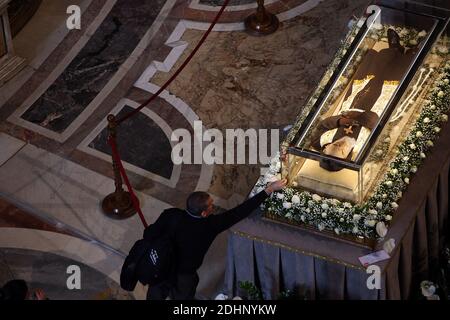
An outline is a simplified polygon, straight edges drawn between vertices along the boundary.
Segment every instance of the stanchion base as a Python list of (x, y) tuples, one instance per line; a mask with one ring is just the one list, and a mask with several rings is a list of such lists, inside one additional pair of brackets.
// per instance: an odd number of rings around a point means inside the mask
[(245, 28), (247, 33), (254, 36), (261, 36), (268, 35), (275, 32), (279, 28), (280, 22), (276, 15), (268, 12), (267, 12), (262, 20), (258, 20), (257, 13), (253, 14), (246, 18), (245, 23)]
[(123, 191), (122, 193), (118, 194), (114, 192), (105, 197), (102, 203), (102, 209), (104, 214), (109, 217), (113, 219), (120, 220), (126, 219), (131, 217), (137, 213), (133, 206), (131, 199), (131, 195), (127, 192)]

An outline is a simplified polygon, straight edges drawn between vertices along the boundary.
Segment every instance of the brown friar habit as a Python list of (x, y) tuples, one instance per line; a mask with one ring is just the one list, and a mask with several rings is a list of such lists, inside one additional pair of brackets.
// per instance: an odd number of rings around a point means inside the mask
[[(380, 97), (385, 81), (401, 81), (419, 50), (420, 46), (406, 50), (405, 48), (396, 43), (390, 42), (389, 47), (378, 51), (371, 49), (366, 53), (353, 78), (354, 80), (361, 80), (370, 76), (371, 79), (365, 87), (356, 95), (348, 112), (346, 117), (355, 120), (359, 125), (353, 126), (351, 135), (345, 132), (346, 127), (339, 125), (339, 119), (343, 116), (339, 115), (330, 117), (325, 119), (320, 122), (312, 138), (312, 146), (317, 150), (322, 150), (324, 146), (320, 146), (320, 138), (327, 130), (338, 129), (332, 140), (334, 142), (346, 135), (357, 140), (362, 126), (372, 130), (375, 126), (379, 116), (375, 113), (370, 111)], [(353, 82), (347, 92), (344, 101), (348, 99), (352, 94)], [(391, 35), (398, 38), (393, 30), (390, 30)], [(351, 109), (358, 109), (366, 112), (351, 111)]]

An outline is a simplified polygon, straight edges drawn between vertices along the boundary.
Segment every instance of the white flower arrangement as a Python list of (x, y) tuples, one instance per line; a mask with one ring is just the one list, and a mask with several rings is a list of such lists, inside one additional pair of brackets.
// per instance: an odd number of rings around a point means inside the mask
[[(384, 237), (387, 232), (387, 226), (392, 219), (403, 192), (410, 182), (410, 174), (417, 172), (419, 166), (427, 156), (429, 149), (434, 146), (434, 140), (439, 136), (441, 123), (448, 121), (448, 114), (450, 103), (450, 63), (447, 63), (440, 75), (440, 80), (436, 83), (417, 120), (408, 137), (397, 148), (397, 154), (389, 165), (391, 169), (385, 175), (369, 199), (361, 205), (355, 205), (335, 199), (323, 198), (318, 195), (288, 187), (265, 201), (264, 211), (272, 216), (279, 216), (287, 219), (291, 222), (312, 225), (319, 229), (333, 231), (337, 234), (351, 234), (360, 238), (371, 238)], [(320, 85), (317, 89), (292, 128), (286, 140), (283, 144), (287, 146), (291, 143), (296, 133), (312, 108), (315, 100), (324, 87)], [(263, 190), (268, 182), (268, 177), (279, 176), (281, 165), (278, 154), (271, 162), (268, 172), (256, 185), (253, 193)], [(342, 53), (349, 47), (348, 43), (344, 43), (327, 72), (324, 79), (331, 77), (344, 54)], [(426, 36), (426, 31), (410, 35), (421, 39)], [(358, 27), (354, 25), (354, 29), (350, 31), (349, 36), (357, 33)], [(412, 43), (407, 38), (406, 43)], [(386, 138), (388, 144), (390, 139)]]

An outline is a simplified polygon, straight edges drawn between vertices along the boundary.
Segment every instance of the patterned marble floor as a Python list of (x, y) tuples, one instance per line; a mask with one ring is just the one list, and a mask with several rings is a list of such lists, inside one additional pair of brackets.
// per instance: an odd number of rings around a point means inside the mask
[[(0, 145), (3, 151), (0, 157), (0, 196), (8, 202), (0, 211), (0, 229), (27, 228), (39, 231), (39, 237), (55, 238), (59, 234), (84, 241), (93, 241), (120, 260), (143, 231), (137, 215), (126, 221), (111, 221), (101, 214), (99, 203), (114, 187), (109, 148), (105, 142), (106, 116), (111, 113), (119, 115), (132, 110), (151, 97), (175, 71), (193, 49), (216, 14), (221, 1), (192, 0), (139, 1), (102, 0), (83, 3), (83, 29), (67, 32), (42, 45), (39, 59), (34, 59), (23, 72), (0, 89)], [(119, 146), (130, 179), (137, 191), (148, 222), (153, 222), (162, 210), (171, 206), (184, 206), (184, 198), (195, 189), (211, 192), (219, 208), (227, 208), (245, 199), (260, 173), (258, 165), (173, 165), (170, 160), (172, 131), (182, 128), (192, 132), (194, 120), (201, 120), (206, 128), (228, 129), (241, 128), (281, 128), (292, 123), (332, 57), (347, 29), (347, 22), (353, 15), (362, 13), (367, 0), (267, 0), (269, 10), (277, 14), (283, 24), (277, 32), (267, 37), (251, 37), (243, 31), (243, 19), (256, 8), (254, 2), (235, 0), (192, 61), (174, 82), (147, 108), (119, 128)], [(220, 291), (225, 263), (226, 239), (225, 233), (215, 241), (200, 272), (199, 297), (210, 297)], [(98, 268), (117, 281), (117, 269), (105, 271), (103, 264)], [(39, 20), (39, 10), (32, 23), (45, 26), (45, 20)], [(50, 239), (46, 251), (54, 253)], [(15, 206), (26, 209), (21, 214)]]

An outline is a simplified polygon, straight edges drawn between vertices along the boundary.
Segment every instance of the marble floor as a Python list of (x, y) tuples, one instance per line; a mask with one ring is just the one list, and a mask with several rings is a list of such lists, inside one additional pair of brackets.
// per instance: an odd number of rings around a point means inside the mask
[[(63, 5), (46, 0), (28, 26), (56, 32), (40, 32), (34, 37), (27, 26), (16, 37), (17, 52), (27, 58), (28, 67), (0, 89), (0, 229), (0, 249), (3, 254), (21, 261), (28, 256), (34, 268), (26, 270), (12, 262), (9, 267), (41, 286), (39, 269), (48, 262), (58, 268), (70, 259), (84, 263), (93, 278), (99, 272), (104, 275), (84, 292), (72, 296), (48, 278), (50, 274), (41, 274), (56, 297), (69, 299), (103, 297), (112, 299), (118, 296), (117, 284), (121, 261), (144, 229), (137, 215), (125, 221), (113, 221), (101, 214), (100, 201), (115, 189), (109, 149), (106, 143), (107, 114), (123, 115), (147, 100), (169, 79), (192, 51), (217, 13), (222, 1), (192, 0), (124, 1), (120, 0), (78, 1), (82, 10), (82, 30), (64, 31)], [(254, 1), (233, 0), (221, 19), (187, 67), (166, 90), (146, 108), (118, 128), (119, 147), (130, 181), (136, 189), (147, 221), (152, 223), (165, 208), (184, 205), (185, 197), (194, 190), (208, 191), (214, 198), (219, 209), (226, 209), (240, 202), (247, 196), (260, 174), (260, 165), (239, 165), (173, 164), (170, 157), (172, 132), (178, 128), (192, 132), (194, 121), (201, 120), (205, 128), (229, 129), (268, 128), (280, 129), (292, 123), (327, 66), (347, 31), (347, 24), (353, 15), (360, 15), (368, 0), (266, 0), (268, 9), (277, 14), (282, 24), (277, 33), (264, 37), (253, 37), (244, 32), (243, 19), (256, 8)], [(228, 237), (225, 232), (215, 241), (200, 270), (201, 278), (197, 294), (201, 298), (210, 298), (221, 291)], [(96, 250), (119, 262), (108, 268), (106, 258), (96, 261), (93, 257)], [(14, 228), (21, 231), (25, 238), (15, 242)], [(83, 246), (83, 254), (73, 258), (74, 247)], [(40, 247), (26, 238), (46, 240)], [(72, 244), (61, 248), (54, 241)], [(133, 297), (142, 298), (143, 287)], [(50, 14), (57, 16), (56, 20), (46, 19)]]

